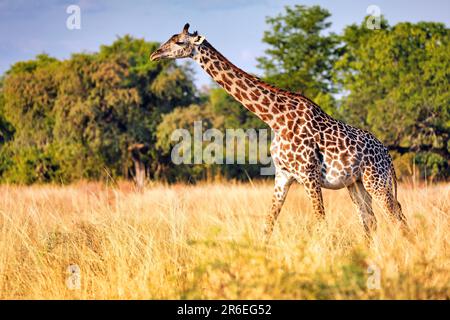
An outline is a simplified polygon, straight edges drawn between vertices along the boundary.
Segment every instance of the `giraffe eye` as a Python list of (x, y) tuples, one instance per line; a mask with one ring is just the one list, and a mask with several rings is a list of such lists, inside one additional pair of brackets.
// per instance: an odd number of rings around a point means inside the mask
[(184, 42), (176, 41), (178, 42), (174, 42), (178, 45), (184, 45)]

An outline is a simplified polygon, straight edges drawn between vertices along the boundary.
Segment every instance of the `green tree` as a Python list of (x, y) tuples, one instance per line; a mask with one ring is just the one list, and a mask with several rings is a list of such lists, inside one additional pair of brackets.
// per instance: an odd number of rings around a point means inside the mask
[(14, 134), (14, 129), (12, 125), (6, 119), (4, 113), (4, 100), (2, 87), (2, 83), (0, 81), (0, 148), (2, 147), (1, 146), (12, 138)]
[[(450, 103), (449, 79), (450, 75), (450, 59), (449, 30), (444, 24), (431, 22), (407, 23), (400, 23), (391, 27), (385, 22), (381, 30), (368, 30), (364, 24), (350, 26), (345, 29), (342, 38), (345, 44), (342, 57), (336, 64), (336, 77), (347, 95), (343, 98), (341, 110), (343, 117), (356, 125), (363, 126), (372, 131), (391, 148), (401, 153), (413, 152), (431, 152), (441, 155), (441, 161), (449, 161)], [(436, 158), (428, 157), (427, 163)]]
[[(156, 146), (165, 156), (165, 165), (161, 167), (160, 173), (162, 177), (169, 181), (192, 181), (208, 179), (214, 175), (213, 171), (221, 169), (213, 164), (194, 164), (194, 152), (197, 152), (194, 148), (194, 122), (201, 122), (201, 135), (206, 130), (212, 128), (220, 128), (223, 123), (223, 118), (214, 114), (210, 104), (206, 104), (200, 105), (194, 104), (186, 108), (176, 108), (170, 113), (165, 114), (157, 129), (157, 141)], [(187, 143), (185, 148), (190, 150), (189, 163), (184, 163), (176, 165), (172, 160), (172, 153), (176, 144)], [(188, 131), (191, 139), (187, 141), (180, 137), (180, 141), (173, 141), (173, 133), (180, 129)], [(201, 153), (203, 149), (197, 149)], [(187, 156), (181, 153), (180, 156)]]
[[(143, 165), (138, 167), (151, 175), (158, 167), (161, 155), (154, 146), (156, 142), (156, 128), (163, 114), (178, 106), (187, 106), (196, 100), (195, 90), (190, 71), (186, 66), (179, 66), (172, 62), (157, 63), (149, 61), (148, 55), (158, 47), (157, 43), (126, 36), (118, 39), (111, 46), (102, 46), (97, 54), (75, 54), (68, 60), (60, 61), (45, 55), (40, 55), (34, 60), (18, 63), (12, 66), (5, 76), (3, 90), (5, 119), (15, 128), (14, 138), (4, 149), (2, 154), (8, 153), (9, 167), (3, 175), (4, 180), (15, 182), (56, 181), (68, 182), (80, 178), (97, 179), (106, 175), (127, 177), (133, 168), (132, 146), (141, 145), (139, 158)], [(37, 167), (42, 174), (30, 174)]]
[(265, 56), (258, 58), (259, 63), (258, 67), (265, 71), (265, 80), (275, 85), (288, 90), (301, 92), (318, 103), (328, 112), (333, 113), (335, 101), (332, 95), (335, 91), (332, 81), (332, 71), (334, 63), (339, 56), (338, 43), (338, 38), (334, 33), (324, 34), (331, 24), (328, 20), (330, 14), (327, 10), (317, 6), (310, 6), (296, 5), (292, 7), (287, 6), (284, 13), (267, 19), (270, 29), (264, 33), (263, 41), (270, 47), (265, 51)]
[(15, 129), (14, 143), (19, 147), (23, 147), (32, 146), (41, 147), (47, 144), (52, 138), (52, 127), (54, 123), (54, 117), (52, 110), (57, 93), (57, 88), (56, 81), (53, 75), (57, 72), (60, 62), (44, 54), (37, 56), (35, 60), (17, 63), (10, 68), (7, 72), (3, 84), (4, 114), (7, 120)]
[[(221, 177), (236, 179), (246, 180), (250, 177), (255, 177), (259, 176), (260, 165), (254, 164), (249, 164), (249, 159), (248, 155), (249, 147), (249, 140), (245, 141), (245, 164), (238, 164), (234, 163), (225, 165), (223, 164), (212, 163), (194, 164), (194, 122), (201, 121), (202, 125), (202, 134), (208, 129), (212, 128), (217, 129), (221, 132), (222, 140), (216, 142), (216, 138), (210, 140), (203, 141), (201, 151), (205, 150), (213, 144), (221, 145), (223, 153), (221, 155), (223, 161), (227, 155), (226, 152), (226, 129), (240, 129), (245, 134), (247, 129), (269, 129), (263, 122), (237, 102), (221, 88), (212, 88), (209, 92), (209, 97), (201, 104), (194, 104), (186, 108), (178, 108), (169, 113), (164, 115), (162, 120), (157, 129), (157, 147), (165, 154), (166, 158), (164, 169), (162, 174), (168, 181), (175, 181), (180, 179), (186, 181), (194, 181), (204, 179), (211, 179)], [(190, 164), (174, 165), (170, 157), (175, 145), (182, 141), (172, 141), (172, 134), (178, 129), (184, 129), (190, 131), (191, 143)], [(246, 139), (246, 137), (239, 138)]]
[(0, 178), (4, 172), (8, 170), (12, 163), (10, 156), (8, 147), (9, 141), (13, 138), (14, 134), (14, 129), (12, 125), (6, 119), (4, 112), (4, 103), (3, 88), (3, 84), (0, 80)]

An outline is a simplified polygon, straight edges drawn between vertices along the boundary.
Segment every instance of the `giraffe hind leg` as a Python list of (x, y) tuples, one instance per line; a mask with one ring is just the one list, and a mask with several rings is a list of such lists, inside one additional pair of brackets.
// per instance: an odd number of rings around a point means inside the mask
[(389, 215), (391, 217), (395, 219), (400, 222), (402, 227), (403, 231), (409, 231), (409, 229), (405, 215), (403, 214), (401, 206), (399, 202), (395, 198), (392, 193), (387, 190), (387, 191), (377, 196), (379, 202), (384, 209)]
[(366, 236), (370, 239), (372, 234), (376, 231), (377, 225), (377, 221), (372, 209), (372, 198), (370, 194), (366, 190), (361, 182), (358, 181), (353, 184), (347, 187), (352, 201), (354, 204), (357, 210), (365, 230)]
[(380, 174), (376, 176), (363, 176), (363, 182), (364, 186), (369, 193), (381, 207), (389, 217), (393, 218), (400, 222), (402, 227), (403, 231), (407, 232), (409, 229), (406, 218), (402, 211), (401, 205), (396, 198), (393, 191), (392, 178), (391, 174), (386, 174), (384, 175)]

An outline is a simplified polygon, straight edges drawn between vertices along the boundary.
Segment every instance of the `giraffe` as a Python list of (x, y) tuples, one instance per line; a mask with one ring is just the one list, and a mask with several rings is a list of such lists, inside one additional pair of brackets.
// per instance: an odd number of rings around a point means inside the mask
[(186, 24), (181, 33), (174, 35), (149, 57), (153, 61), (163, 59), (192, 58), (222, 87), (246, 108), (268, 125), (274, 133), (270, 151), (275, 167), (275, 182), (271, 210), (266, 216), (264, 233), (267, 242), (269, 240), (291, 184), (296, 181), (302, 184), (318, 218), (325, 219), (325, 213), (322, 195), (322, 188), (333, 189), (347, 188), (351, 199), (358, 212), (367, 237), (371, 238), (372, 233), (376, 230), (377, 223), (372, 207), (372, 199), (376, 200), (389, 215), (400, 222), (404, 230), (408, 229), (407, 222), (397, 198), (397, 183), (393, 164), (387, 148), (370, 132), (351, 126), (333, 118), (327, 114), (316, 104), (302, 94), (287, 91), (268, 84), (256, 77), (245, 72), (233, 64), (218, 51), (201, 34), (189, 32), (189, 24)]

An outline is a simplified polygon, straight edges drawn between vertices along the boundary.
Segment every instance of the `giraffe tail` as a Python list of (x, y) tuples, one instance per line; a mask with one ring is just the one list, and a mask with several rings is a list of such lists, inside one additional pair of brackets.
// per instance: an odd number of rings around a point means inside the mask
[(398, 202), (397, 197), (397, 177), (396, 175), (394, 166), (392, 160), (391, 162), (391, 175), (393, 183), (393, 189), (394, 193), (395, 201), (397, 204), (397, 214), (396, 212), (397, 217), (400, 221), (402, 224), (402, 230), (409, 240), (414, 242), (415, 240), (411, 236), (410, 231), (410, 227), (409, 227), (405, 216), (402, 211), (402, 208), (400, 202)]
[(391, 175), (393, 183), (393, 186), (394, 196), (397, 201), (397, 178), (394, 166), (392, 160), (391, 162)]

